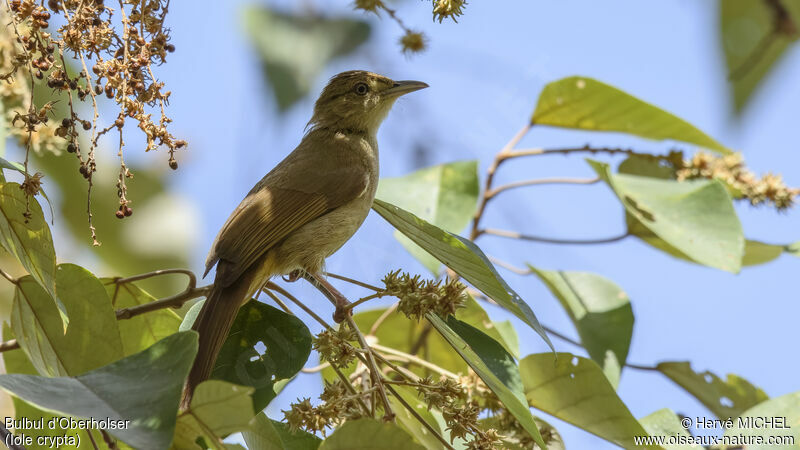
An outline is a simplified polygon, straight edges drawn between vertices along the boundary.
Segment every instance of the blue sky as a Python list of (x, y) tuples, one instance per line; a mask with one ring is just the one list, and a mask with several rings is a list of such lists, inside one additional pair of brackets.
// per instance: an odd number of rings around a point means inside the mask
[[(403, 56), (395, 43), (401, 32), (391, 20), (368, 17), (376, 26), (373, 39), (353, 56), (335, 61), (315, 83), (313, 98), (330, 75), (346, 69), (365, 68), (398, 79), (419, 79), (432, 87), (401, 99), (379, 132), (382, 176), (401, 176), (423, 165), (478, 158), (482, 173), (498, 149), (528, 120), (543, 84), (570, 75), (585, 75), (611, 84), (683, 117), (730, 147), (741, 150), (754, 172), (780, 171), (789, 185), (800, 186), (800, 137), (796, 109), (800, 95), (800, 56), (795, 49), (786, 56), (739, 120), (732, 119), (717, 29), (716, 3), (679, 0), (658, 3), (635, 1), (494, 2), (473, 0), (458, 23), (433, 24), (427, 2), (407, 1), (396, 5), (403, 19), (430, 36), (429, 51), (412, 57)], [(798, 390), (798, 359), (791, 343), (800, 341), (796, 319), (800, 314), (796, 283), (800, 260), (785, 255), (775, 262), (734, 275), (673, 259), (633, 239), (602, 246), (568, 246), (525, 243), (484, 236), (479, 243), (487, 253), (518, 265), (528, 262), (543, 268), (590, 271), (609, 278), (628, 291), (637, 318), (629, 361), (647, 365), (664, 360), (691, 360), (695, 368), (742, 375), (774, 397)], [(279, 117), (263, 84), (258, 63), (241, 27), (241, 2), (172, 2), (169, 21), (177, 51), (157, 73), (172, 91), (170, 111), (176, 133), (190, 141), (190, 148), (179, 157), (181, 169), (171, 178), (172, 187), (194, 203), (201, 217), (199, 237), (191, 268), (200, 272), (208, 247), (227, 216), (253, 184), (300, 141), (314, 99), (303, 100), (285, 115)], [(612, 236), (623, 230), (621, 208), (605, 186), (540, 187), (509, 192), (492, 204), (483, 224), (551, 237), (580, 238)], [(390, 227), (373, 212), (357, 235), (327, 263), (330, 270), (375, 283), (389, 270), (400, 267), (425, 273), (391, 236)], [(623, 372), (619, 394), (637, 418), (664, 407), (691, 416), (711, 416), (701, 405), (662, 376), (628, 370)], [(782, 214), (741, 204), (737, 207), (748, 237), (779, 244), (800, 240), (800, 211)], [(521, 142), (520, 147), (550, 147), (585, 144), (631, 145), (643, 151), (665, 151), (671, 146), (610, 134), (593, 134), (536, 128)], [(593, 173), (580, 158), (550, 157), (517, 161), (502, 168), (497, 182), (549, 176), (589, 176)], [(523, 295), (544, 324), (576, 337), (566, 313), (537, 280), (503, 272), (514, 288)], [(319, 377), (301, 374), (268, 410), (275, 419), (294, 397), (319, 393)], [(610, 444), (554, 419), (569, 448), (613, 448)], [(515, 320), (523, 355), (547, 350), (533, 332)], [(328, 305), (317, 293), (299, 285), (291, 288), (320, 310)], [(345, 2), (307, 2), (317, 7), (357, 16)], [(581, 351), (556, 339), (560, 351)], [(489, 310), (494, 319), (508, 318), (501, 310)], [(360, 292), (342, 284), (344, 293), (355, 297)], [(289, 0), (272, 3), (296, 9)], [(139, 160), (152, 163), (150, 154)]]

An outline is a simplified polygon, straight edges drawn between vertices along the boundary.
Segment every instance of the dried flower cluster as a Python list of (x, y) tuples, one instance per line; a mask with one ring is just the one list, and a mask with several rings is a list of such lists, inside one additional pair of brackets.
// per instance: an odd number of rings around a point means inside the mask
[(291, 430), (303, 430), (313, 433), (320, 432), (324, 435), (327, 429), (342, 423), (347, 420), (353, 420), (363, 417), (364, 413), (358, 402), (361, 397), (366, 397), (369, 393), (358, 393), (352, 394), (341, 380), (333, 383), (326, 383), (323, 392), (319, 397), (322, 402), (317, 406), (313, 406), (309, 398), (305, 398), (290, 405), (290, 409), (282, 411), (285, 419)]
[(357, 349), (350, 343), (357, 339), (357, 334), (346, 323), (342, 323), (336, 330), (324, 330), (315, 337), (311, 347), (319, 353), (321, 360), (328, 362), (336, 367), (344, 367), (349, 365), (356, 357)]
[(444, 282), (420, 279), (419, 275), (411, 276), (407, 273), (402, 273), (398, 270), (387, 274), (382, 281), (385, 286), (384, 295), (396, 296), (399, 300), (398, 310), (411, 319), (419, 320), (426, 314), (430, 312), (443, 317), (454, 314), (458, 308), (462, 307), (466, 301), (465, 286), (457, 281), (448, 279)]
[[(416, 53), (424, 51), (427, 45), (427, 38), (423, 33), (411, 29), (400, 19), (395, 10), (391, 9), (382, 0), (356, 0), (353, 4), (354, 8), (367, 12), (378, 14), (382, 11), (386, 13), (400, 26), (404, 33), (399, 40), (403, 52), (407, 54)], [(441, 23), (446, 19), (449, 18), (456, 22), (458, 17), (463, 14), (463, 9), (467, 3), (465, 0), (432, 0), (433, 15), (433, 19)]]
[(463, 15), (463, 9), (467, 2), (463, 0), (433, 0), (433, 12), (434, 20), (438, 20), (439, 23), (448, 18), (450, 18), (457, 23), (456, 17)]
[[(169, 151), (169, 167), (176, 169), (175, 151), (185, 146), (187, 142), (175, 138), (167, 129), (170, 120), (165, 113), (170, 93), (154, 75), (152, 66), (166, 62), (166, 55), (176, 49), (169, 42), (169, 30), (163, 26), (170, 0), (119, 0), (113, 9), (102, 0), (49, 0), (46, 4), (32, 0), (10, 0), (4, 4), (0, 34), (0, 78), (6, 81), (0, 88), (0, 95), (11, 134), (18, 137), (27, 150), (58, 152), (64, 148), (78, 158), (80, 174), (88, 181), (90, 193), (93, 174), (96, 170), (95, 155), (98, 139), (110, 131), (117, 130), (119, 134), (118, 149), (120, 168), (117, 186), (120, 203), (116, 216), (122, 218), (131, 215), (125, 180), (133, 175), (124, 163), (122, 130), (128, 119), (134, 120), (138, 128), (144, 135), (144, 150), (148, 151), (163, 146)], [(63, 119), (52, 122), (53, 101), (40, 108), (34, 106), (33, 91), (38, 84), (46, 85), (67, 110)], [(119, 112), (107, 127), (100, 129), (97, 98), (103, 95), (119, 105)], [(51, 31), (51, 21), (57, 16), (60, 24), (55, 32)], [(89, 213), (93, 242), (98, 245), (91, 222), (91, 208)], [(91, 108), (80, 108), (85, 101)], [(152, 110), (157, 112), (158, 118), (154, 120)]]
[(740, 153), (735, 153), (723, 156), (718, 156), (703, 152), (698, 152), (689, 159), (679, 159), (671, 158), (670, 162), (675, 166), (677, 180), (686, 180), (702, 178), (711, 179), (718, 179), (726, 184), (732, 190), (735, 197), (747, 199), (753, 206), (767, 203), (771, 204), (779, 211), (787, 209), (793, 206), (795, 199), (800, 193), (800, 189), (787, 187), (781, 176), (769, 173), (760, 178), (747, 168)]

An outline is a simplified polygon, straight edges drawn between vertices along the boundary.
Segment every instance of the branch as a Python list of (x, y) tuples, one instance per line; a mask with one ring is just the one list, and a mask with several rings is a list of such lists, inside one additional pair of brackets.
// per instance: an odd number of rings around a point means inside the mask
[(272, 295), (270, 291), (275, 291), (277, 292), (294, 303), (318, 322), (327, 330), (332, 330), (333, 328), (323, 319), (312, 310), (283, 288), (270, 281), (265, 286), (264, 290), (268, 295)]
[(13, 441), (13, 434), (5, 427), (3, 423), (0, 423), (0, 437), (2, 438), (2, 442), (7, 446), (9, 450), (26, 450), (25, 446), (14, 444)]
[(188, 284), (184, 291), (178, 294), (152, 302), (128, 308), (123, 308), (116, 311), (116, 316), (118, 320), (128, 319), (149, 312), (161, 309), (170, 308), (179, 308), (188, 300), (206, 295), (213, 285), (196, 288), (196, 277), (193, 272), (186, 269), (164, 269), (155, 271), (124, 278), (114, 278), (113, 281), (117, 286), (127, 283), (163, 275), (174, 274), (182, 274), (188, 276)]
[(484, 234), (501, 237), (554, 244), (581, 245), (601, 244), (610, 243), (622, 240), (631, 235), (628, 231), (619, 235), (606, 238), (590, 239), (558, 239), (541, 237), (523, 234), (518, 232), (512, 231), (493, 229), (488, 228), (477, 230), (477, 236)]
[(491, 190), (484, 195), (489, 200), (502, 192), (515, 188), (527, 186), (549, 184), (593, 184), (600, 181), (599, 176), (594, 178), (554, 178), (534, 179), (515, 182), (500, 186)]
[(0, 275), (11, 283), (15, 285), (19, 284), (18, 283), (18, 279), (13, 277), (2, 269), (0, 269)]
[(350, 278), (332, 273), (326, 271), (324, 274), (333, 278), (348, 282), (355, 285), (378, 292), (379, 291), (384, 291), (384, 289)]

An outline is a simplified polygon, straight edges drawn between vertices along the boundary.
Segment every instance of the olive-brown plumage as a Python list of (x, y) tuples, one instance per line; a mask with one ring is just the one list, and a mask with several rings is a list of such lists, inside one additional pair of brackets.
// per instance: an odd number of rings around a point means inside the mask
[(218, 234), (206, 261), (206, 274), (216, 265), (215, 282), (193, 326), (199, 334), (199, 350), (186, 384), (182, 405), (187, 408), (195, 387), (210, 376), (218, 353), (229, 331), (239, 307), (248, 300), (273, 276), (302, 270), (318, 278), (325, 259), (341, 247), (356, 231), (368, 214), (377, 188), (379, 170), (376, 132), (396, 99), (403, 94), (427, 87), (425, 83), (410, 81), (396, 82), (380, 75), (364, 71), (348, 71), (332, 78), (316, 102), (309, 129), (298, 147), (257, 183), (233, 212)]

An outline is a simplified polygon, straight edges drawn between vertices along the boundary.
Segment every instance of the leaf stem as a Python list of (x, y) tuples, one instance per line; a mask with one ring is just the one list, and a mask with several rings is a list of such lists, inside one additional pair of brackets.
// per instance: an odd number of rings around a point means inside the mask
[(392, 355), (398, 356), (403, 358), (407, 361), (434, 371), (442, 375), (455, 379), (459, 379), (458, 375), (443, 368), (437, 365), (415, 356), (390, 347), (386, 347), (379, 344), (372, 344), (373, 349)]
[(340, 275), (329, 272), (324, 272), (325, 275), (330, 277), (344, 281), (368, 289), (373, 290), (377, 292), (380, 291), (384, 291), (384, 289), (366, 283), (350, 278)]
[(333, 328), (323, 319), (318, 315), (311, 309), (304, 304), (291, 294), (281, 287), (274, 283), (270, 281), (265, 286), (264, 290), (272, 290), (277, 292), (294, 303), (323, 326), (326, 330), (332, 330)]

